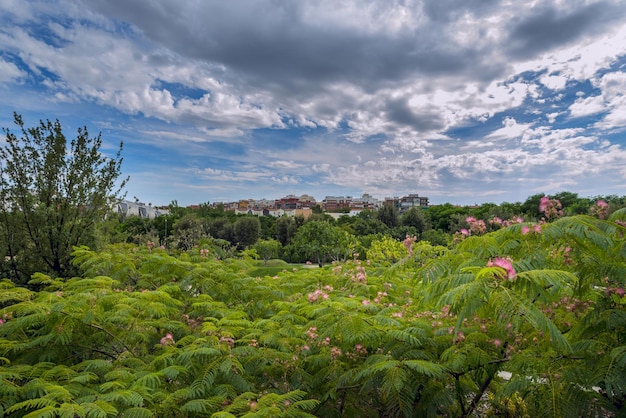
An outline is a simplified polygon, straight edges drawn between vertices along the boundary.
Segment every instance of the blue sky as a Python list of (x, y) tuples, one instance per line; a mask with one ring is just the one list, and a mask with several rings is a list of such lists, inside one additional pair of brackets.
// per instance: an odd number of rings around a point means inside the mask
[(379, 198), (416, 193), (430, 198), (431, 202), (464, 204), (523, 201), (532, 194), (570, 191), (586, 197), (626, 193), (626, 9), (622, 0), (593, 1), (405, 0), (299, 0), (150, 0), (3, 0), (0, 4), (0, 126), (12, 128), (12, 112), (19, 112), (29, 126), (43, 119), (59, 119), (70, 138), (80, 125), (104, 136), (104, 152), (113, 152), (123, 140), (124, 174), (130, 176), (126, 196), (155, 204), (167, 204), (176, 199), (181, 205), (248, 198), (278, 198), (288, 194), (310, 194), (321, 200), (327, 195), (360, 195), (367, 192)]

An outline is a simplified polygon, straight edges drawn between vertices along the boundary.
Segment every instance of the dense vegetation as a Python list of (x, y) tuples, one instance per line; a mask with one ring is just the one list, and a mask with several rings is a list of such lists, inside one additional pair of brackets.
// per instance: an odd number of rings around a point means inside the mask
[[(66, 256), (72, 263), (59, 272), (37, 258), (37, 248), (23, 240), (10, 241), (20, 256), (4, 263), (39, 260), (27, 281), (7, 267), (0, 283), (0, 416), (11, 417), (339, 417), (505, 416), (518, 417), (624, 416), (626, 397), (626, 210), (623, 198), (583, 199), (566, 192), (553, 196), (536, 195), (519, 204), (484, 205), (470, 209), (444, 205), (400, 215), (392, 208), (335, 221), (320, 213), (309, 219), (238, 216), (204, 205), (194, 211), (172, 205), (171, 214), (152, 220), (111, 215), (96, 222), (88, 242), (78, 240)], [(16, 216), (30, 208), (5, 208), (4, 216)], [(0, 224), (6, 241), (12, 237), (11, 225)], [(119, 158), (112, 167), (119, 171)]]

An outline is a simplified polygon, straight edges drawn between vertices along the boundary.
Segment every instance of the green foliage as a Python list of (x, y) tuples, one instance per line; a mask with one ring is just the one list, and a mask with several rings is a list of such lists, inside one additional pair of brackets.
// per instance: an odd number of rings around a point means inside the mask
[(258, 254), (264, 261), (264, 266), (267, 266), (268, 261), (272, 258), (275, 258), (279, 256), (282, 248), (282, 245), (278, 241), (271, 239), (267, 240), (261, 240), (257, 242), (254, 246), (254, 248)]
[[(293, 268), (281, 262), (270, 274), (259, 274), (261, 261), (229, 258), (219, 261), (199, 248), (177, 255), (146, 246), (116, 245), (100, 253), (83, 247), (75, 248), (74, 263), (84, 274), (65, 281), (38, 273), (32, 280), (42, 290), (32, 291), (4, 279), (0, 284), (0, 415), (8, 417), (39, 416), (303, 417), (522, 416), (620, 416), (626, 397), (626, 256), (625, 227), (617, 223), (625, 213), (616, 211), (608, 221), (584, 215), (562, 218), (548, 224), (516, 224), (484, 235), (467, 237), (451, 248), (416, 242), (410, 256), (402, 243), (381, 237), (371, 243), (372, 259), (351, 258), (320, 268)], [(336, 227), (318, 221), (301, 226), (302, 233), (334, 233)], [(393, 255), (375, 259), (388, 247), (404, 254), (392, 265)]]
[(239, 248), (246, 248), (255, 244), (260, 237), (261, 224), (258, 217), (248, 216), (244, 216), (237, 220), (234, 225), (235, 235)]
[(378, 210), (377, 215), (378, 220), (384, 224), (389, 228), (393, 228), (399, 225), (400, 221), (399, 214), (397, 209), (394, 205), (390, 204), (386, 204)]
[(59, 121), (41, 121), (36, 127), (26, 128), (20, 115), (14, 114), (14, 121), (21, 133), (20, 138), (4, 127), (6, 142), (0, 149), (0, 231), (3, 242), (0, 267), (3, 274), (20, 283), (26, 282), (34, 272), (40, 271), (60, 276), (67, 276), (73, 274), (70, 259), (73, 245), (94, 245), (96, 241), (96, 223), (102, 222), (126, 181), (121, 181), (120, 190), (114, 191), (120, 173), (122, 144), (113, 158), (109, 158), (101, 153), (102, 141), (100, 136), (90, 137), (87, 128), (79, 128), (76, 137), (68, 143)]
[(395, 239), (384, 235), (380, 240), (373, 241), (367, 251), (367, 259), (374, 263), (389, 266), (399, 261), (408, 255), (407, 250), (402, 243)]
[(355, 238), (350, 234), (341, 228), (330, 224), (324, 221), (310, 221), (299, 228), (290, 245), (294, 252), (300, 254), (302, 258), (316, 262), (320, 267), (329, 259), (335, 261), (344, 261), (353, 255), (358, 244)]

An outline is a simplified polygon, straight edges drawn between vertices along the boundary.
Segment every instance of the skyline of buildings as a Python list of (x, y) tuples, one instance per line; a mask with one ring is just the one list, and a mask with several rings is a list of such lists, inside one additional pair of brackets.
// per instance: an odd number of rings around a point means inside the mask
[[(403, 213), (413, 207), (427, 208), (429, 204), (429, 197), (419, 196), (416, 192), (400, 197), (386, 197), (381, 200), (365, 192), (361, 197), (345, 196), (327, 196), (321, 201), (317, 201), (312, 195), (304, 194), (299, 196), (289, 194), (277, 199), (241, 199), (237, 201), (225, 202), (210, 202), (208, 206), (216, 208), (222, 206), (224, 210), (244, 214), (252, 214), (262, 216), (296, 216), (300, 215), (306, 218), (313, 212), (313, 208), (318, 207), (324, 212), (329, 213), (335, 212), (341, 215), (346, 214), (352, 216), (364, 210), (376, 210), (386, 204), (395, 206), (399, 213)], [(154, 206), (150, 203), (145, 204), (136, 197), (134, 201), (126, 200), (117, 203), (115, 208), (116, 212), (124, 216), (138, 216), (142, 218), (153, 218), (169, 212), (169, 206)], [(190, 208), (199, 208), (200, 204), (186, 206)]]

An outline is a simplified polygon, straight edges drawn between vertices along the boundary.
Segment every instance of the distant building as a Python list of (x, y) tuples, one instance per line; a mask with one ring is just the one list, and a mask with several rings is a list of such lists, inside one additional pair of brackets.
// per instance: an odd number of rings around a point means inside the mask
[(347, 196), (348, 197), (340, 196), (326, 196), (322, 202), (322, 209), (325, 211), (330, 211), (349, 208), (353, 197)]
[(350, 209), (354, 211), (369, 210), (374, 210), (379, 207), (379, 203), (378, 199), (368, 194), (364, 194), (359, 198), (352, 198), (350, 204)]
[(390, 198), (388, 197), (385, 198), (385, 205), (393, 205), (397, 209), (399, 213), (403, 213), (409, 210), (414, 207), (418, 207), (425, 208), (429, 206), (429, 201), (428, 197), (423, 197), (416, 194), (410, 194), (401, 198), (397, 197)]
[(276, 209), (293, 210), (305, 208), (311, 208), (317, 204), (315, 198), (309, 195), (303, 195), (299, 197), (292, 195), (288, 195), (282, 198), (274, 200), (274, 206)]
[(123, 200), (114, 205), (114, 211), (124, 217), (129, 216), (136, 216), (143, 218), (153, 219), (159, 216), (164, 215), (169, 213), (168, 210), (161, 207), (156, 207), (149, 204), (142, 203), (137, 201), (133, 202), (134, 201)]

